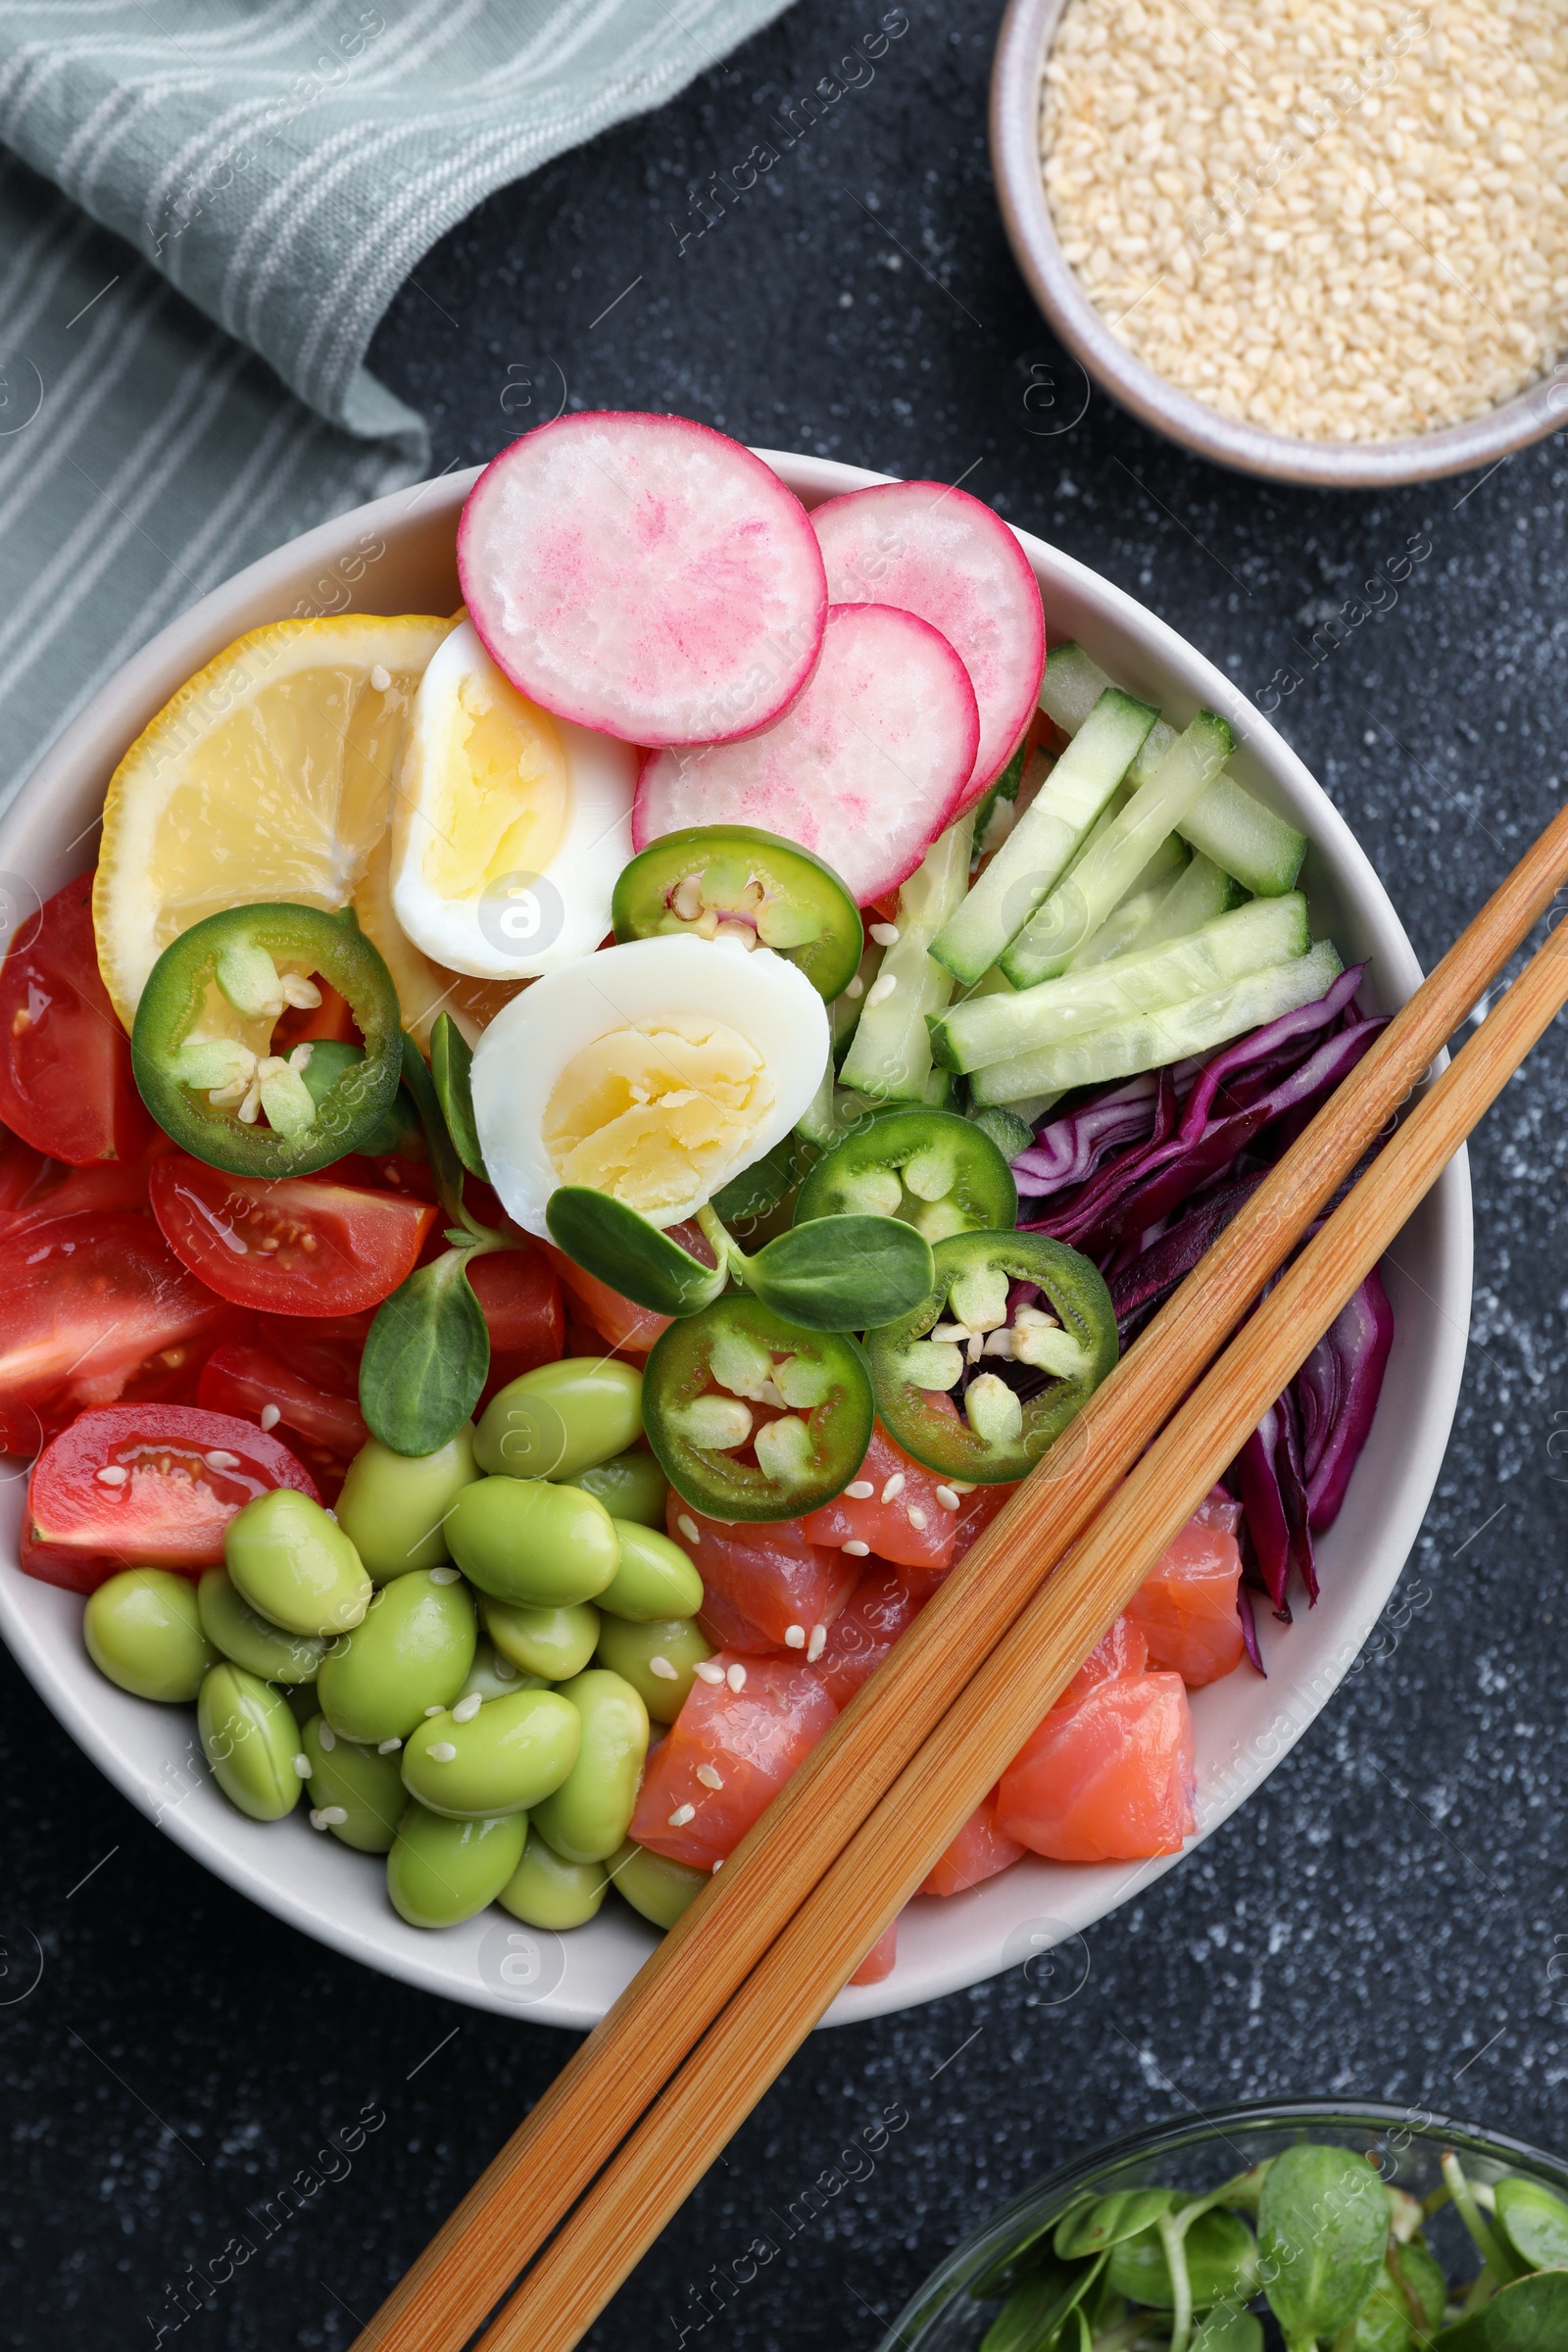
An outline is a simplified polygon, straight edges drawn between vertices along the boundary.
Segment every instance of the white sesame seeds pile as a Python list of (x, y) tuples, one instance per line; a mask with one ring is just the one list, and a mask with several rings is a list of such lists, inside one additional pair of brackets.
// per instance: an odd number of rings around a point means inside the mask
[(1041, 118), (1045, 182), (1063, 249), (1097, 307), (1139, 359), (1224, 415), (1300, 438), (1356, 442), (1411, 435), (1479, 416), (1548, 371), (1568, 347), (1568, 17), (1557, 0), (1068, 0), (1047, 66)]

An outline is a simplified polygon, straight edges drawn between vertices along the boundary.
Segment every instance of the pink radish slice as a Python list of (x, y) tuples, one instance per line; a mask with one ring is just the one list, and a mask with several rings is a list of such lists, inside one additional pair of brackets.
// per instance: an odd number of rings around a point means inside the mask
[(803, 506), (765, 464), (728, 437), (681, 417), (639, 414), (570, 414), (524, 436), (492, 461), (467, 497), (458, 534), (458, 570), (467, 610), (490, 655), (521, 691), (558, 715), (644, 746), (731, 739), (765, 723), (788, 705), (809, 673), (820, 644), (827, 603), (820, 551)]
[(761, 827), (807, 848), (834, 867), (862, 906), (894, 889), (910, 874), (963, 802), (979, 737), (978, 711), (968, 673), (945, 636), (912, 613), (872, 604), (829, 608), (820, 658), (809, 681), (786, 713), (743, 740), (723, 745), (694, 744), (651, 753), (640, 774), (633, 813), (633, 840), (639, 851), (665, 833), (689, 826), (734, 823)]
[(933, 482), (911, 481), (870, 487), (827, 501), (810, 514), (826, 564), (830, 599), (834, 605), (874, 603), (898, 607), (922, 617), (947, 636), (969, 671), (980, 713), (980, 745), (963, 801), (965, 807), (993, 782), (1017, 747), (1037, 703), (1047, 647), (1041, 595), (1032, 569), (1011, 529), (988, 507), (968, 493)]

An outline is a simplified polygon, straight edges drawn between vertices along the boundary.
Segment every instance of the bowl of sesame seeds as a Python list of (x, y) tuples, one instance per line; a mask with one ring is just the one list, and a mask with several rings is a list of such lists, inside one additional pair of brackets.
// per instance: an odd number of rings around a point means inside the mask
[(1010, 0), (997, 45), (991, 92), (991, 150), (1004, 223), (1019, 266), (1048, 322), (1090, 377), (1132, 414), (1194, 452), (1239, 470), (1314, 486), (1382, 487), (1493, 466), (1568, 419), (1568, 24), (1558, 0)]

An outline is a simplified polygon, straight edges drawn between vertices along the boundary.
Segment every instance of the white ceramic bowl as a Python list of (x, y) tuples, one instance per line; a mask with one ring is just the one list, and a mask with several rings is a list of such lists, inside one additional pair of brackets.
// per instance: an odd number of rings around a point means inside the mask
[[(20, 1475), (0, 1492), (0, 1633), (56, 1716), (127, 1797), (228, 1884), (323, 1943), (418, 1986), (486, 2009), (576, 2029), (596, 2023), (653, 1946), (655, 1935), (618, 1902), (566, 1938), (526, 1931), (496, 1908), (454, 1930), (427, 1935), (403, 1924), (386, 1901), (382, 1865), (312, 1831), (300, 1812), (281, 1825), (258, 1826), (231, 1809), (201, 1766), (192, 1711), (149, 1705), (116, 1690), (88, 1662), (79, 1635), (80, 1599), (22, 1576), (13, 1559), (24, 1488)], [(1467, 1170), (1461, 1157), (1411, 1219), (1386, 1271), (1398, 1324), (1377, 1421), (1338, 1523), (1320, 1546), (1323, 1602), (1287, 1632), (1264, 1618), (1265, 1682), (1246, 1669), (1195, 1695), (1201, 1834), (1208, 1834), (1261, 1781), (1327, 1701), (1381, 1612), (1413, 1542), (1437, 1478), (1458, 1395), (1470, 1306), (1472, 1239)], [(187, 676), (247, 628), (303, 611), (450, 612), (459, 602), (453, 533), (471, 474), (446, 476), (345, 514), (248, 568), (161, 633), (104, 688), (62, 737), (0, 823), (0, 880), (18, 875), (46, 896), (82, 867), (109, 776), (125, 747)], [(1304, 878), (1317, 921), (1349, 958), (1371, 958), (1367, 995), (1390, 1010), (1416, 985), (1420, 968), (1389, 900), (1344, 820), (1287, 745), (1213, 666), (1127, 595), (1036, 538), (1019, 534), (1041, 584), (1050, 639), (1078, 638), (1121, 683), (1186, 721), (1201, 704), (1227, 714), (1242, 745), (1235, 767), (1251, 788), (1311, 837)], [(964, 1896), (917, 1900), (904, 1916), (897, 1970), (879, 1985), (848, 1990), (829, 2012), (832, 2023), (867, 2018), (960, 1988), (1057, 1944), (1056, 1971), (1082, 1969), (1081, 1933), (1171, 1865), (1169, 1859), (1140, 1865), (1063, 1866), (1029, 1860)], [(884, 477), (827, 461), (762, 452), (808, 505)]]

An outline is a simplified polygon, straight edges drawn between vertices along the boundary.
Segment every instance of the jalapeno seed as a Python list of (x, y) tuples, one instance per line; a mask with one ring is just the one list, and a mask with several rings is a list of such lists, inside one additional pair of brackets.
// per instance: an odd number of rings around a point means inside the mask
[(218, 1566), (205, 1571), (197, 1588), (197, 1601), (203, 1630), (216, 1651), (266, 1681), (293, 1687), (313, 1685), (329, 1644), (325, 1637), (290, 1634), (259, 1613), (240, 1595), (226, 1570)]
[(336, 1735), (373, 1746), (392, 1739), (407, 1739), (431, 1706), (449, 1707), (463, 1690), (473, 1662), (477, 1635), (470, 1592), (451, 1568), (401, 1575), (377, 1591), (363, 1623), (336, 1642), (321, 1663), (317, 1684), (320, 1710)]
[(526, 1924), (560, 1933), (580, 1926), (598, 1914), (610, 1882), (603, 1862), (577, 1863), (563, 1859), (530, 1825), (521, 1862), (497, 1898), (502, 1907)]
[(533, 1819), (540, 1833), (564, 1859), (578, 1862), (603, 1861), (622, 1844), (635, 1807), (649, 1743), (649, 1715), (634, 1686), (606, 1668), (591, 1668), (563, 1687), (556, 1696), (570, 1703), (580, 1720), (580, 1743), (572, 1766), (557, 1788), (534, 1807)]
[(497, 1652), (525, 1674), (550, 1683), (564, 1682), (588, 1665), (601, 1635), (601, 1620), (594, 1606), (584, 1603), (559, 1608), (536, 1608), (501, 1601), (481, 1592), (478, 1603), (483, 1622)]
[(446, 1444), (428, 1455), (399, 1455), (371, 1437), (352, 1461), (336, 1506), (339, 1527), (355, 1545), (369, 1577), (378, 1584), (410, 1571), (437, 1566), (451, 1558), (445, 1533), (445, 1518), (458, 1494), (480, 1475), (473, 1456), (473, 1425), (466, 1422)]
[(264, 1616), (290, 1633), (339, 1635), (362, 1622), (374, 1590), (351, 1541), (318, 1503), (291, 1489), (277, 1488), (247, 1502), (229, 1523), (224, 1542), (224, 1562), (241, 1597)]
[(495, 1820), (471, 1821), (441, 1816), (412, 1801), (402, 1815), (387, 1861), (387, 1892), (396, 1911), (413, 1926), (433, 1929), (455, 1925), (486, 1909), (513, 1877), (522, 1857), (527, 1831), (527, 1815), (516, 1812)]
[(198, 1729), (206, 1758), (221, 1790), (239, 1810), (258, 1821), (274, 1821), (294, 1810), (303, 1787), (294, 1760), (300, 1749), (299, 1730), (287, 1701), (266, 1682), (238, 1666), (223, 1661), (210, 1670), (202, 1684), (197, 1702)]
[(616, 1521), (615, 1527), (620, 1545), (620, 1563), (612, 1580), (595, 1599), (600, 1610), (633, 1622), (694, 1617), (703, 1605), (703, 1581), (685, 1552), (664, 1534), (634, 1523)]
[(109, 1680), (135, 1696), (172, 1703), (194, 1700), (208, 1672), (219, 1663), (219, 1654), (200, 1623), (196, 1592), (189, 1579), (160, 1568), (128, 1568), (108, 1579), (88, 1597), (83, 1618), (83, 1642), (94, 1663)]
[(481, 1471), (523, 1479), (564, 1479), (608, 1461), (626, 1450), (642, 1435), (642, 1375), (625, 1363), (612, 1358), (567, 1357), (525, 1373), (496, 1394), (483, 1413), (474, 1436), (474, 1456)]
[(672, 1927), (706, 1885), (710, 1874), (658, 1854), (627, 1839), (607, 1864), (610, 1883), (638, 1913), (663, 1931)]
[(634, 1623), (606, 1615), (600, 1627), (595, 1662), (622, 1677), (639, 1692), (653, 1722), (673, 1725), (695, 1679), (697, 1667), (712, 1654), (695, 1617)]
[(529, 1690), (484, 1703), (466, 1722), (450, 1710), (421, 1720), (404, 1745), (401, 1766), (405, 1788), (429, 1810), (457, 1818), (487, 1819), (530, 1808), (560, 1788), (574, 1767), (583, 1735), (580, 1714), (567, 1697), (551, 1690)]
[(336, 1737), (318, 1713), (302, 1726), (301, 1748), (311, 1767), (307, 1788), (314, 1826), (326, 1829), (343, 1843), (359, 1851), (383, 1854), (390, 1850), (407, 1800), (396, 1754), (381, 1755), (376, 1749)]
[(636, 1447), (559, 1482), (579, 1487), (596, 1496), (617, 1521), (630, 1521), (663, 1530), (668, 1484), (654, 1454)]
[(464, 1489), (451, 1509), (446, 1528), (454, 1558), (476, 1586), (498, 1599), (546, 1608), (570, 1606), (593, 1598), (610, 1584), (619, 1564), (620, 1547), (612, 1520), (603, 1504), (584, 1491), (531, 1478), (490, 1475)]

